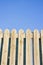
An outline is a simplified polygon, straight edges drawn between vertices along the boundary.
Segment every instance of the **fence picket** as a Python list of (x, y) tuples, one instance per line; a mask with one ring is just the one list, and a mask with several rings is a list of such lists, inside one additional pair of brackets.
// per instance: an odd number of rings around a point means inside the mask
[(11, 42), (10, 53), (10, 65), (15, 65), (16, 55), (16, 30), (14, 30), (16, 29), (12, 30), (11, 35)]
[(3, 33), (1, 29), (0, 30), (0, 52), (1, 50), (1, 43), (3, 35)]
[(20, 29), (19, 33), (18, 37), (19, 35), (18, 40), (18, 65), (23, 65), (23, 55), (24, 43), (24, 32), (25, 31), (21, 30)]
[[(41, 30), (41, 36), (38, 30), (34, 30), (34, 33), (30, 31), (29, 29), (26, 31), (26, 33), (24, 33), (24, 30), (21, 29), (21, 30), (19, 30), (19, 33), (16, 32), (16, 30), (14, 29), (11, 31), (11, 35), (8, 29), (6, 29), (4, 33), (2, 33), (2, 30), (0, 29), (0, 65), (7, 65), (7, 62), (9, 62), (9, 65), (33, 65), (33, 63), (32, 63), (34, 59), (34, 65), (40, 65), (42, 63), (42, 65), (43, 65), (43, 30)], [(34, 47), (33, 48), (34, 48), (34, 50), (32, 50), (32, 43)], [(10, 55), (8, 50), (8, 47), (10, 51)], [(42, 50), (42, 57), (40, 52)], [(41, 42), (41, 46), (40, 46), (39, 42)], [(9, 38), (12, 38), (9, 40)], [(2, 45), (2, 48), (1, 48), (1, 45)], [(8, 58), (8, 56), (11, 56)], [(42, 59), (41, 61), (40, 58)], [(16, 38), (18, 38), (17, 40)], [(26, 38), (25, 40), (24, 38)], [(41, 40), (39, 38), (41, 38)], [(27, 53), (25, 54), (25, 52)], [(33, 55), (32, 53), (34, 53)], [(34, 57), (32, 57), (34, 55)], [(11, 42), (10, 42), (11, 39)], [(17, 43), (17, 46), (16, 46)], [(9, 44), (9, 43), (11, 43)], [(27, 44), (25, 45), (25, 44)], [(25, 48), (25, 47), (27, 47)], [(17, 50), (17, 49), (19, 49)], [(17, 56), (17, 55), (19, 55)], [(27, 56), (25, 57), (25, 56)], [(3, 39), (2, 39), (3, 38)], [(2, 43), (2, 44), (1, 43)], [(39, 46), (40, 46), (40, 47)], [(16, 63), (17, 62), (17, 63)]]
[(41, 41), (42, 53), (42, 65), (43, 63), (43, 30), (41, 30)]
[(2, 48), (1, 50), (2, 43), (2, 39), (3, 33), (1, 29), (0, 30), (0, 65), (1, 63), (1, 58)]
[(34, 65), (40, 65), (40, 57), (39, 54), (40, 56), (39, 51), (39, 34), (38, 30), (34, 30)]
[(9, 30), (5, 30), (4, 35), (4, 42), (2, 54), (2, 58), (1, 65), (7, 65), (7, 59), (8, 53), (8, 49), (9, 37), (10, 35)]
[(32, 55), (31, 52), (32, 54), (31, 43), (31, 32), (32, 31), (28, 30), (26, 32), (26, 65), (32, 65), (32, 61), (31, 63), (32, 59)]

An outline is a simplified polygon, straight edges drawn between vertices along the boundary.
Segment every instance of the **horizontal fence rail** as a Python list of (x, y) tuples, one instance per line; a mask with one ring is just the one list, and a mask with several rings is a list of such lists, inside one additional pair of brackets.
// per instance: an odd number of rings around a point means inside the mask
[(3, 32), (2, 31), (0, 28), (0, 65), (43, 65), (43, 31), (42, 29), (40, 33), (37, 29), (35, 29), (34, 32), (30, 32), (32, 31), (28, 29), (28, 31), (27, 29), (25, 34), (24, 30), (20, 29), (18, 33), (17, 32), (14, 28), (11, 32), (7, 29)]

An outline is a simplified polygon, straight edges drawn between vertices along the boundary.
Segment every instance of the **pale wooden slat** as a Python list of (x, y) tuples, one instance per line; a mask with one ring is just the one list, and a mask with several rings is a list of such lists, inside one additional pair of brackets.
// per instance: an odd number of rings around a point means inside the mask
[(0, 30), (0, 52), (1, 50), (1, 45), (3, 33), (1, 29)]
[(2, 43), (1, 42), (2, 42), (2, 38), (3, 34), (2, 30), (0, 29), (0, 63), (1, 61), (1, 51), (2, 53), (1, 47)]
[(23, 55), (24, 43), (24, 31), (21, 29), (19, 32), (18, 44), (18, 65), (23, 65)]
[(43, 30), (41, 30), (41, 41), (42, 53), (42, 64), (43, 62)]
[(39, 48), (39, 34), (38, 30), (34, 30), (34, 65), (40, 65), (40, 59)]
[(0, 40), (0, 53), (1, 51), (1, 38)]
[(31, 43), (31, 32), (32, 31), (28, 30), (26, 32), (26, 65), (32, 65), (32, 51), (31, 46), (32, 48)]
[(0, 30), (0, 38), (3, 38), (3, 33), (1, 29)]
[(14, 30), (16, 29), (12, 30), (11, 35), (11, 42), (10, 53), (10, 64), (8, 65), (15, 65), (16, 57), (16, 30)]
[(8, 50), (9, 38), (10, 34), (8, 29), (6, 29), (4, 33), (4, 40), (3, 47), (2, 56), (1, 65), (7, 65), (7, 62)]

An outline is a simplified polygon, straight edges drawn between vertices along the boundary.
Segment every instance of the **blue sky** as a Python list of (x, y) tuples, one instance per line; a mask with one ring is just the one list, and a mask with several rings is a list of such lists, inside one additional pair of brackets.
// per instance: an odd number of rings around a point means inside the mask
[(25, 32), (27, 28), (28, 30), (28, 28), (32, 30), (33, 32), (34, 29), (38, 29), (40, 31), (42, 28), (43, 30), (43, 0), (20, 0), (22, 1), (18, 0), (0, 0), (0, 27), (3, 31), (4, 30), (7, 28), (10, 30), (13, 30), (11, 29), (16, 28), (18, 30), (22, 28), (22, 30), (23, 28)]

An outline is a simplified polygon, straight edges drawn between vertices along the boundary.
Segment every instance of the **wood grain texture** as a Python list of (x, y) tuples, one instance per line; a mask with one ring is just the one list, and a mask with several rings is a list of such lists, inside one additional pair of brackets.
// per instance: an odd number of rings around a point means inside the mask
[(39, 48), (39, 34), (38, 30), (34, 30), (34, 65), (40, 65), (40, 59)]
[(2, 57), (1, 65), (7, 65), (7, 60), (8, 54), (8, 50), (9, 38), (10, 34), (8, 29), (6, 29), (4, 33), (4, 41), (3, 46)]
[(31, 43), (31, 32), (32, 31), (28, 30), (26, 32), (26, 65), (32, 65), (32, 55), (31, 52), (32, 54)]
[(16, 30), (14, 30), (16, 29), (12, 30), (11, 35), (11, 42), (10, 53), (10, 64), (8, 65), (15, 65), (16, 57)]
[(23, 55), (24, 51), (23, 53), (24, 45), (24, 31), (22, 29), (19, 31), (19, 35), (17, 36), (19, 36), (18, 41), (18, 65), (23, 65)]

